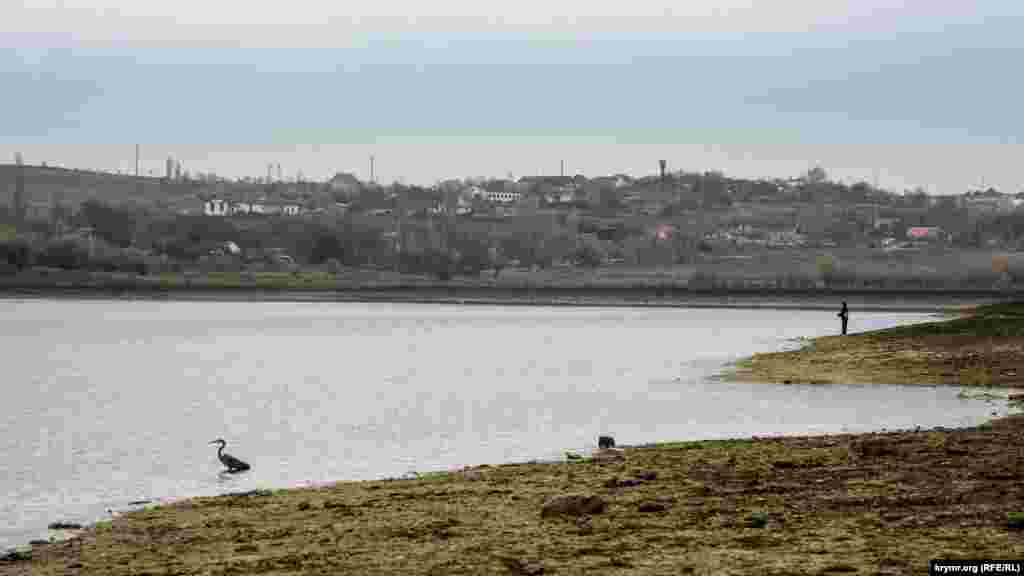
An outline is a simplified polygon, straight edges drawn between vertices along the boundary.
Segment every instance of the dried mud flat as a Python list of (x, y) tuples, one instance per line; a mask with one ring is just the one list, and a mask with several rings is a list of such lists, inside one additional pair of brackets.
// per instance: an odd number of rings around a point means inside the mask
[[(0, 563), (0, 574), (209, 575), (246, 574), (733, 574), (805, 575), (926, 573), (929, 558), (1024, 558), (1024, 532), (1008, 525), (1008, 514), (1023, 511), (1024, 417), (1014, 416), (974, 429), (683, 443), (625, 449), (615, 458), (558, 463), (487, 466), (415, 479), (341, 483), (327, 487), (201, 498), (127, 514), (88, 529), (72, 541), (36, 545), (28, 557)], [(606, 504), (580, 516), (540, 513), (547, 498), (568, 493), (595, 495)]]

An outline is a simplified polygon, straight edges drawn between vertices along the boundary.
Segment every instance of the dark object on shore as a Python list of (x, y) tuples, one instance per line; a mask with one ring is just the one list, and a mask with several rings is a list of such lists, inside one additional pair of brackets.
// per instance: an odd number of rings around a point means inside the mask
[(606, 488), (621, 488), (638, 486), (644, 483), (642, 479), (621, 479), (617, 477), (612, 477), (604, 482), (603, 485)]
[(11, 563), (16, 562), (31, 561), (32, 556), (30, 551), (23, 551), (15, 549), (12, 549), (0, 556), (0, 562)]
[(599, 436), (598, 441), (598, 447), (602, 449), (611, 448), (615, 447), (615, 442), (613, 437), (609, 436)]
[(1008, 528), (1020, 530), (1020, 529), (1024, 529), (1024, 513), (1020, 512), (1011, 512), (1007, 514), (1007, 524)]
[(837, 316), (841, 319), (841, 327), (842, 335), (846, 335), (847, 331), (849, 312), (847, 302), (843, 301), (841, 309)]
[(641, 480), (648, 481), (653, 481), (657, 479), (657, 472), (648, 470), (646, 471), (642, 471), (635, 474), (635, 477)]
[(660, 502), (650, 501), (646, 501), (641, 503), (638, 507), (638, 511), (642, 513), (647, 513), (662, 512), (666, 510), (667, 506)]
[(883, 438), (873, 438), (869, 437), (854, 440), (850, 446), (856, 456), (864, 458), (877, 458), (889, 456), (898, 455), (899, 453), (898, 447), (890, 440)]
[(264, 497), (268, 497), (273, 495), (272, 490), (258, 489), (242, 492), (236, 492), (225, 494), (224, 497), (237, 498)]
[(48, 525), (48, 528), (52, 530), (79, 530), (84, 527), (80, 524), (72, 522), (64, 522), (58, 521)]
[(226, 445), (226, 441), (222, 439), (217, 439), (209, 443), (211, 444), (219, 444), (218, 453), (218, 458), (224, 465), (227, 469), (227, 473), (236, 473), (249, 470), (251, 465), (229, 454), (223, 452)]
[(749, 515), (746, 520), (746, 526), (753, 528), (762, 528), (766, 526), (768, 521), (768, 515), (763, 512), (754, 512)]
[(587, 514), (598, 514), (604, 511), (607, 503), (599, 496), (594, 495), (572, 494), (551, 497), (544, 503), (541, 513), (541, 518), (556, 515), (564, 515), (579, 516)]
[(539, 561), (529, 561), (512, 557), (499, 557), (499, 559), (507, 568), (510, 573), (515, 574), (520, 574), (526, 576), (537, 576), (545, 573), (545, 566)]

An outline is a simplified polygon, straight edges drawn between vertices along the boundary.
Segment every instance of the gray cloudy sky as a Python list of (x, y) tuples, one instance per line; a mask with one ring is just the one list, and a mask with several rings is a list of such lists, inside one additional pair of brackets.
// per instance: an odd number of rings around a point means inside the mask
[(105, 169), (131, 169), (134, 142), (142, 142), (145, 169), (159, 172), (168, 154), (195, 170), (215, 170), (229, 176), (264, 174), (268, 161), (317, 179), (345, 169), (367, 177), (369, 154), (376, 155), (381, 179), (425, 183), (456, 176), (557, 173), (562, 158), (571, 173), (655, 172), (659, 157), (687, 170), (719, 169), (743, 176), (789, 176), (819, 162), (838, 178), (873, 179), (893, 189), (921, 185), (937, 193), (955, 193), (984, 182), (1013, 192), (1023, 187), (1021, 135), (1024, 125), (1018, 102), (1024, 83), (1018, 69), (1024, 53), (1024, 2), (1003, 0), (956, 1), (944, 0), (739, 0), (611, 3), (577, 0), (516, 1), (295, 0), (285, 3), (228, 1), (54, 0), (0, 3), (1, 162), (22, 150), (28, 161)]

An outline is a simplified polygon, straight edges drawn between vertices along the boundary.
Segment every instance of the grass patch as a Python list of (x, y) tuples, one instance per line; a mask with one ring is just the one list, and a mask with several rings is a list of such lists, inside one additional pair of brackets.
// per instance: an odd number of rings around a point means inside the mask
[(111, 530), (113, 526), (112, 520), (103, 520), (95, 523), (92, 527), (95, 531), (99, 532), (103, 532)]
[(754, 512), (749, 514), (745, 520), (746, 526), (753, 528), (763, 528), (767, 525), (769, 518), (766, 512)]
[(1007, 514), (1007, 527), (1014, 529), (1024, 529), (1024, 512), (1011, 512)]
[(983, 400), (988, 401), (1002, 399), (1006, 398), (1006, 396), (995, 394), (991, 392), (985, 391), (974, 392), (966, 390), (962, 390), (957, 394), (957, 398), (963, 400)]
[(894, 337), (909, 338), (933, 336), (944, 336), (967, 335), (977, 337), (1017, 337), (1024, 336), (1024, 302), (1015, 302), (981, 306), (972, 311), (970, 316), (955, 318), (954, 319), (895, 327), (862, 334), (867, 337)]
[(680, 450), (697, 450), (720, 449), (724, 450), (751, 445), (755, 441), (752, 439), (724, 439), (718, 440), (683, 441), (660, 443), (643, 446), (646, 448)]
[(452, 476), (451, 472), (444, 470), (440, 471), (417, 472), (413, 471), (411, 474), (412, 478), (416, 480), (431, 481), (443, 481), (450, 480)]

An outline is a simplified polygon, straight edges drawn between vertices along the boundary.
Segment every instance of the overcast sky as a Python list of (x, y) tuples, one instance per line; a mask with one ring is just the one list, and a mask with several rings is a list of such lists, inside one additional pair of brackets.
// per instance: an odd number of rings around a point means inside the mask
[(1012, 192), (1024, 188), (1020, 62), (1024, 60), (1024, 3), (1017, 0), (775, 0), (719, 0), (600, 2), (577, 0), (515, 1), (413, 0), (252, 2), (207, 0), (52, 0), (0, 3), (0, 162), (21, 150), (28, 162), (103, 169), (133, 169), (134, 142), (143, 143), (144, 171), (160, 171), (168, 154), (181, 159), (185, 167), (233, 176), (265, 174), (267, 162), (280, 162), (286, 174), (323, 178), (343, 169), (368, 177), (369, 155), (376, 155), (379, 180), (430, 183), (446, 177), (556, 174), (563, 159), (568, 173), (655, 173), (659, 157), (678, 170), (718, 169), (740, 176), (790, 176), (818, 162), (838, 178), (873, 180), (896, 189), (921, 185), (936, 193), (957, 193), (983, 182)]

